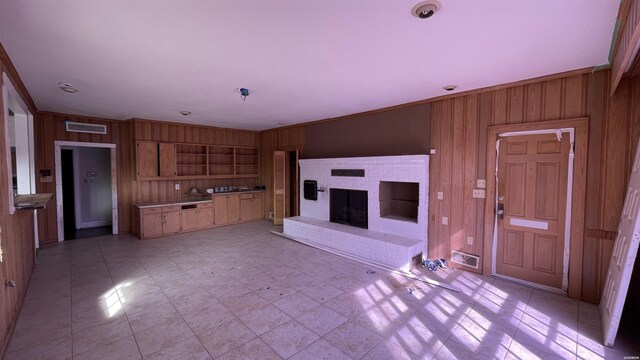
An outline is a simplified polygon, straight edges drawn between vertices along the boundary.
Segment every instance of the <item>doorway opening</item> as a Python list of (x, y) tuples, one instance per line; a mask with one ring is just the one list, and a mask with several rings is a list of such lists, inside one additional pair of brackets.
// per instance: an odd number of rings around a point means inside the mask
[(58, 213), (58, 237), (60, 241), (114, 234), (118, 234), (117, 207), (117, 188), (116, 149), (114, 144), (71, 142), (55, 141), (56, 183), (56, 198)]
[(298, 155), (298, 151), (288, 151), (286, 155), (287, 168), (286, 175), (286, 183), (287, 188), (286, 195), (286, 201), (287, 207), (285, 210), (285, 217), (298, 216), (299, 214), (299, 174)]

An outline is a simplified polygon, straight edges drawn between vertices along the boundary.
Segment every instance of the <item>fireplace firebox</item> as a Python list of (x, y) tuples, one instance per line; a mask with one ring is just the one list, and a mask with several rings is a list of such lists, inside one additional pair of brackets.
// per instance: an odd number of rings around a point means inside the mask
[(333, 222), (368, 229), (368, 196), (367, 191), (357, 190), (332, 188), (330, 191), (330, 221)]

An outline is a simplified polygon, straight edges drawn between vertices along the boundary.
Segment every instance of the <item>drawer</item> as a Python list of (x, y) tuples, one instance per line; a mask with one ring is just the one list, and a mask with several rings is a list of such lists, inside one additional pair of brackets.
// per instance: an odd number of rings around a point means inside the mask
[(154, 214), (158, 214), (162, 212), (162, 207), (153, 207), (149, 208), (142, 208), (141, 211), (143, 215)]
[(240, 194), (240, 199), (252, 199), (254, 198), (254, 194), (250, 193), (252, 194)]
[(162, 212), (164, 213), (168, 212), (179, 211), (181, 210), (181, 206), (180, 205), (177, 205), (173, 206), (166, 206), (162, 207)]
[(199, 208), (212, 208), (213, 206), (212, 202), (207, 202), (205, 203), (198, 203), (197, 206)]

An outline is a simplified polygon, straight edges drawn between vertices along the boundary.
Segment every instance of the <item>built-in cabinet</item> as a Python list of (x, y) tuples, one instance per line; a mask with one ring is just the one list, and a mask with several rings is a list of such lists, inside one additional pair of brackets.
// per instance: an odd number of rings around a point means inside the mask
[(217, 215), (215, 220), (217, 225), (224, 225), (238, 223), (240, 220), (240, 195), (236, 194), (228, 194), (224, 195), (217, 195), (213, 197), (215, 211)]
[(181, 229), (181, 210), (180, 206), (163, 206), (165, 207), (144, 208), (140, 210), (141, 237), (145, 238), (154, 237), (178, 233)]
[(259, 177), (259, 151), (257, 147), (206, 145), (155, 142), (151, 141), (136, 141), (136, 171), (138, 180), (185, 179), (207, 179)]
[(141, 239), (151, 238), (183, 232), (206, 229), (214, 227), (258, 220), (263, 218), (264, 193), (260, 192), (251, 192), (249, 193), (230, 193), (213, 195), (212, 200), (194, 203), (170, 204), (159, 206), (149, 206), (141, 205), (138, 212), (140, 229), (138, 234)]

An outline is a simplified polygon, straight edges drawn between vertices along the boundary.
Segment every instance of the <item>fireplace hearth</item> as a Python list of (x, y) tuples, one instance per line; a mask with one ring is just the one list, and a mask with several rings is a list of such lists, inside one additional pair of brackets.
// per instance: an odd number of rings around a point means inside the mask
[(330, 188), (330, 221), (333, 222), (366, 229), (368, 228), (368, 191), (345, 189)]

